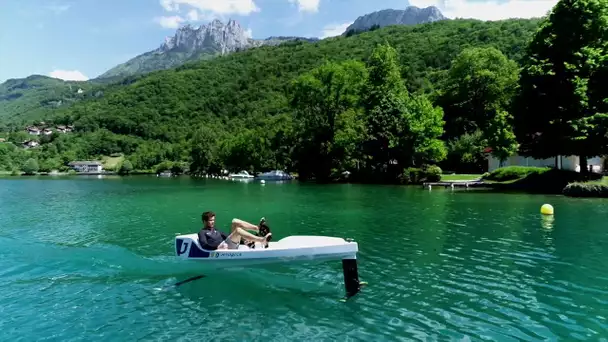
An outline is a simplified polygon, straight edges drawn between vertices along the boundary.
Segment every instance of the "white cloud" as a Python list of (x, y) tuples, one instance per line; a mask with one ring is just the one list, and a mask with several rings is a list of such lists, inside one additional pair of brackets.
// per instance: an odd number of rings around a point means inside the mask
[(193, 21), (198, 21), (199, 19), (199, 12), (195, 9), (193, 9), (189, 11), (187, 15), (188, 20)]
[(181, 4), (182, 5), (188, 6), (204, 12), (209, 12), (220, 15), (228, 15), (232, 14), (241, 15), (250, 15), (251, 13), (261, 11), (254, 2), (254, 0), (160, 0), (161, 5), (166, 11), (173, 12), (179, 12)]
[(298, 6), (299, 11), (304, 12), (317, 12), (319, 7), (320, 1), (321, 0), (287, 0), (291, 3), (296, 3)]
[(253, 0), (158, 0), (165, 11), (175, 14), (156, 18), (155, 21), (165, 28), (178, 28), (184, 22), (210, 21), (217, 18), (224, 20), (226, 16), (235, 15), (249, 15), (254, 12), (259, 12), (260, 10), (256, 5)]
[(321, 38), (322, 39), (335, 36), (338, 36), (345, 32), (348, 26), (349, 26), (354, 22), (347, 22), (349, 23), (337, 24), (335, 23), (327, 25), (323, 28), (320, 39)]
[(156, 19), (157, 22), (164, 28), (171, 28), (173, 29), (178, 28), (181, 23), (185, 21), (185, 19), (179, 16), (164, 16)]
[(50, 78), (51, 77), (60, 79), (65, 80), (80, 81), (84, 81), (88, 80), (88, 77), (81, 72), (77, 70), (55, 70), (49, 73)]
[(511, 0), (502, 2), (494, 0), (484, 1), (448, 0), (410, 0), (410, 4), (419, 7), (437, 6), (445, 16), (452, 19), (457, 18), (471, 18), (483, 20), (499, 20), (513, 18), (524, 18), (541, 17), (547, 14), (559, 0)]
[(247, 38), (252, 38), (252, 31), (250, 28), (245, 30), (245, 34)]

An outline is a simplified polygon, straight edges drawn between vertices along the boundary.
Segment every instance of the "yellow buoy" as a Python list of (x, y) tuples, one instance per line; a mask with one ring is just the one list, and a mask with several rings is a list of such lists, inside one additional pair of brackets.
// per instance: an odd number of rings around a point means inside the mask
[(544, 204), (543, 206), (542, 204), (541, 211), (540, 209), (541, 214), (546, 215), (553, 215), (554, 213), (554, 209), (552, 205), (548, 204)]

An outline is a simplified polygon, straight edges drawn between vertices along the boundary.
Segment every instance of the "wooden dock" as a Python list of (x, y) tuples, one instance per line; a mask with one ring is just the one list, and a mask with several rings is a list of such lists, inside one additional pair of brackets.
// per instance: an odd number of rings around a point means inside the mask
[(486, 185), (483, 181), (477, 180), (470, 181), (451, 181), (429, 182), (423, 182), (423, 188), (441, 187), (450, 188), (465, 188), (482, 187)]

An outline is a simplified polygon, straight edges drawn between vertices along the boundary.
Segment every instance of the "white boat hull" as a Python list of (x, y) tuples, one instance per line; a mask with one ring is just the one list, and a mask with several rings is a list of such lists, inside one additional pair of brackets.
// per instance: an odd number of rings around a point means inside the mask
[(270, 242), (268, 249), (258, 245), (254, 250), (242, 245), (236, 250), (215, 250), (211, 251), (205, 250), (199, 245), (197, 233), (177, 236), (175, 240), (175, 251), (178, 258), (195, 261), (209, 269), (217, 269), (248, 266), (264, 264), (303, 261), (356, 259), (359, 244), (347, 241), (341, 238), (318, 236), (292, 236), (284, 238), (276, 242)]
[(229, 174), (229, 178), (236, 179), (253, 179), (254, 177), (254, 176), (249, 174), (248, 172), (243, 170), (237, 173), (233, 173)]

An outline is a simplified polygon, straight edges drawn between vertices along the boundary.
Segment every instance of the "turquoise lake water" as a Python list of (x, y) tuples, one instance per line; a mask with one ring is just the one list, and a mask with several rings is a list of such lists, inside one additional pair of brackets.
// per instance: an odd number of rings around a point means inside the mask
[[(416, 187), (282, 183), (247, 183), (218, 180), (167, 179), (151, 177), (113, 178), (39, 178), (0, 178), (0, 335), (5, 341), (228, 340), (386, 341), (405, 340), (485, 340), (514, 341), (579, 340), (608, 341), (608, 201), (522, 194), (500, 194), (474, 190), (423, 189)], [(194, 233), (200, 229), (200, 214), (207, 209), (217, 212), (217, 227), (227, 230), (234, 216), (255, 223), (263, 216), (267, 218), (276, 240), (289, 235), (327, 235), (354, 238), (359, 244), (359, 277), (370, 284), (347, 303), (337, 301), (345, 294), (340, 261), (309, 264), (282, 264), (226, 271), (175, 287), (176, 282), (201, 274), (196, 264), (175, 260), (173, 248), (175, 234)], [(538, 211), (544, 202), (555, 206), (555, 218), (542, 218)]]

